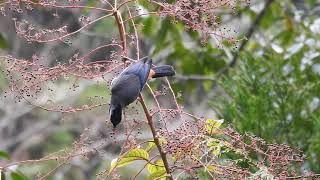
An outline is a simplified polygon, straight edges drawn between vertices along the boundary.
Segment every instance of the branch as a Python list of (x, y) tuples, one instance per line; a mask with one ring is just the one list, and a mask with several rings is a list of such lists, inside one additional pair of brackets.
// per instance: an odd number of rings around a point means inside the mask
[(141, 94), (139, 95), (140, 99), (140, 102), (142, 106), (148, 122), (148, 124), (151, 130), (153, 137), (155, 143), (157, 147), (161, 157), (164, 164), (165, 170), (166, 168), (166, 172), (169, 176), (169, 179), (172, 179), (168, 162), (166, 155), (166, 154), (162, 148), (161, 145), (158, 135), (157, 136), (156, 132), (152, 119), (152, 117), (149, 112), (143, 98)]
[(125, 54), (126, 54), (126, 35), (125, 28), (123, 22), (122, 17), (119, 11), (117, 9), (113, 14), (114, 16), (118, 27), (120, 39), (121, 39), (122, 47)]
[[(140, 50), (139, 47), (139, 38), (137, 30), (136, 25), (133, 19), (131, 19), (131, 22), (134, 30), (136, 45), (136, 52), (137, 50), (136, 55), (137, 59), (140, 59), (139, 50)], [(130, 10), (130, 9), (126, 3), (126, 7), (129, 15), (129, 18), (132, 18), (132, 14)], [(124, 22), (126, 22), (125, 20)]]

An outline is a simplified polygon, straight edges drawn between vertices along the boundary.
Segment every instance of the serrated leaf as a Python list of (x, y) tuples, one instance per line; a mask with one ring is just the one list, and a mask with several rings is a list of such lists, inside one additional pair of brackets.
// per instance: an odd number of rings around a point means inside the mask
[(111, 171), (115, 168), (122, 167), (127, 165), (133, 162), (133, 161), (140, 160), (144, 160), (148, 161), (149, 157), (149, 155), (147, 151), (143, 149), (136, 148), (126, 153), (119, 158), (116, 158), (111, 161), (111, 166), (110, 171)]
[(165, 169), (163, 161), (161, 159), (157, 159), (159, 160), (156, 160), (154, 164), (147, 164), (147, 170), (149, 171), (150, 175), (149, 179), (156, 179), (154, 178), (161, 179), (166, 179), (165, 177), (161, 178), (162, 175), (163, 177), (166, 173), (166, 169)]
[(215, 133), (218, 128), (220, 127), (224, 120), (222, 118), (221, 120), (207, 119), (205, 126), (206, 129), (209, 134), (211, 134)]
[(4, 158), (5, 159), (10, 160), (10, 155), (4, 151), (0, 151), (0, 158)]

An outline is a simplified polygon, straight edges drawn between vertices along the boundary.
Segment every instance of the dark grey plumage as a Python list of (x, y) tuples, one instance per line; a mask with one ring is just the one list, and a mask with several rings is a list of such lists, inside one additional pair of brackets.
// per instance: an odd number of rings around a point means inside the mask
[(167, 65), (152, 68), (152, 61), (149, 57), (145, 57), (127, 67), (123, 72), (112, 81), (111, 86), (111, 99), (109, 113), (110, 111), (110, 119), (115, 128), (119, 124), (122, 118), (122, 110), (128, 105), (136, 100), (147, 81), (149, 77), (153, 78), (167, 76), (173, 76), (175, 73), (172, 67)]

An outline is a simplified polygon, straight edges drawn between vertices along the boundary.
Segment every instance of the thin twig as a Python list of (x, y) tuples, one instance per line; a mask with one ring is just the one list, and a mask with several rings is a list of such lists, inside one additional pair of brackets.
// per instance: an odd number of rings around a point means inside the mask
[[(133, 19), (131, 21), (134, 31), (136, 44), (136, 53), (137, 59), (141, 59), (140, 58), (139, 49), (140, 51), (139, 44), (139, 38), (137, 30), (136, 25)], [(129, 14), (129, 17), (132, 18), (132, 14), (130, 10), (130, 9), (126, 3), (126, 7)]]
[[(56, 37), (51, 39), (45, 40), (41, 40), (35, 39), (31, 41), (33, 41), (41, 43), (47, 43), (57, 41), (62, 41), (62, 39), (63, 39), (70, 36), (78, 33), (89, 26), (90, 25), (103, 19), (107, 17), (109, 17), (113, 15), (115, 13), (112, 13), (105, 15), (98, 18), (92, 21), (91, 21), (77, 30), (66, 34), (61, 36)], [(14, 21), (15, 28), (18, 29), (17, 21)]]

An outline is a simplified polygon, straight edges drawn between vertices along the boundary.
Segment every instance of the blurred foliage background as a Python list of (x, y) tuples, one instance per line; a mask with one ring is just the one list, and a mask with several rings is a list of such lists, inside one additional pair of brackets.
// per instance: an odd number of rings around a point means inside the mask
[[(320, 85), (319, 81), (320, 71), (320, 3), (315, 0), (285, 0), (281, 1), (269, 0), (252, 0), (249, 7), (240, 7), (235, 15), (220, 13), (222, 26), (236, 30), (239, 38), (247, 37), (247, 41), (238, 41), (237, 48), (231, 47), (227, 44), (219, 49), (211, 38), (205, 45), (201, 41), (197, 32), (184, 30), (183, 23), (173, 23), (169, 17), (146, 16), (137, 19), (137, 23), (144, 24), (144, 28), (139, 28), (141, 49), (142, 54), (151, 56), (156, 64), (170, 64), (175, 67), (177, 74), (176, 78), (171, 78), (174, 90), (178, 96), (178, 100), (188, 111), (205, 116), (216, 116), (224, 119), (242, 133), (250, 132), (270, 142), (285, 143), (294, 147), (300, 148), (307, 154), (307, 160), (304, 167), (320, 173)], [(105, 124), (108, 114), (108, 107), (102, 107), (92, 111), (69, 115), (63, 115), (56, 113), (45, 112), (25, 103), (17, 103), (3, 98), (3, 92), (7, 85), (6, 81), (1, 74), (0, 79), (0, 91), (2, 95), (0, 105), (0, 159), (4, 160), (10, 158), (15, 160), (40, 158), (44, 155), (71, 146), (73, 141), (78, 139), (83, 130), (89, 125), (94, 131), (93, 139), (99, 140), (108, 138), (109, 134)], [(0, 46), (2, 54), (8, 53), (18, 57), (29, 58), (37, 51), (52, 57), (46, 61), (54, 65), (56, 59), (62, 60), (76, 52), (84, 52), (102, 42), (109, 40), (118, 33), (115, 29), (107, 28), (115, 25), (112, 19), (101, 21), (72, 40), (73, 45), (67, 47), (63, 44), (38, 45), (29, 45), (21, 39), (14, 33), (12, 21), (5, 17), (0, 17)], [(52, 176), (56, 179), (94, 179), (96, 173), (106, 168), (111, 159), (115, 157), (120, 147), (116, 145), (105, 146), (104, 162), (98, 157), (94, 157), (84, 163), (82, 159), (73, 161), (66, 167), (62, 168)], [(108, 100), (109, 94), (103, 83), (81, 81), (81, 89), (70, 96), (60, 95), (58, 101), (73, 104), (84, 102), (83, 97), (100, 95)], [(72, 24), (71, 28), (77, 29), (77, 17), (88, 12), (61, 10), (60, 14), (65, 18), (50, 21), (45, 17), (41, 18), (34, 14), (28, 18), (36, 19), (39, 24), (45, 25), (50, 22), (51, 24), (66, 23)], [(51, 164), (45, 166), (23, 167), (19, 168), (16, 174), (11, 174), (12, 179), (26, 178), (18, 171), (34, 176), (41, 170), (49, 168)], [(142, 1), (140, 6), (146, 11), (155, 10)], [(97, 54), (95, 58), (104, 57), (108, 52)], [(159, 82), (151, 82), (152, 87), (158, 86)], [(38, 13), (47, 14), (46, 10), (42, 9)], [(95, 3), (93, 0), (86, 3)]]
[[(182, 93), (182, 97), (189, 97), (180, 100), (196, 114), (198, 109), (192, 106), (196, 104), (208, 104), (211, 109), (217, 112), (218, 116), (234, 126), (240, 132), (250, 132), (270, 142), (285, 143), (303, 150), (308, 157), (305, 166), (315, 171), (320, 172), (320, 142), (319, 95), (320, 55), (319, 51), (320, 45), (320, 8), (318, 1), (266, 1), (271, 4), (266, 7), (262, 1), (252, 1), (251, 6), (239, 10), (237, 16), (227, 17), (222, 16), (225, 24), (239, 31), (239, 38), (243, 35), (248, 36), (247, 32), (254, 28), (243, 50), (239, 51), (231, 49), (216, 49), (211, 41), (203, 47), (196, 32), (184, 32), (181, 24), (173, 25), (168, 18), (160, 22), (155, 18), (144, 19), (147, 30), (143, 31), (148, 40), (153, 39), (154, 48), (151, 54), (173, 64), (178, 73), (174, 86), (175, 90)], [(156, 24), (160, 24), (160, 30), (153, 32), (153, 28)], [(238, 56), (236, 66), (231, 65), (234, 60), (233, 56)], [(239, 41), (239, 48), (244, 42)], [(233, 54), (230, 59), (229, 53)]]

